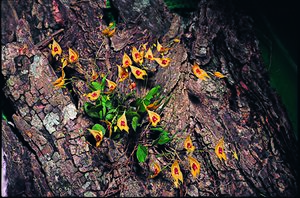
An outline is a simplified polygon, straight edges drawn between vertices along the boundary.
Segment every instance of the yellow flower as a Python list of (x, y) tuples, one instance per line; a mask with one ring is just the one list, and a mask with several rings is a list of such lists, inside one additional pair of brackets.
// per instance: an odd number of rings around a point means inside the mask
[(160, 116), (156, 113), (152, 111), (148, 110), (147, 110), (149, 117), (149, 119), (152, 124), (152, 126), (156, 127), (156, 126), (160, 120)]
[(75, 51), (73, 49), (69, 48), (69, 62), (72, 63), (76, 63), (74, 62), (78, 61), (79, 57), (79, 54)]
[(166, 48), (162, 46), (159, 42), (158, 40), (157, 42), (157, 46), (156, 44), (157, 50), (158, 52), (163, 53), (167, 52), (169, 49), (170, 48)]
[(127, 124), (127, 120), (125, 114), (125, 110), (121, 117), (117, 120), (117, 125), (121, 131), (124, 130), (128, 133), (129, 133), (129, 128)]
[(127, 70), (127, 69), (124, 68), (118, 65), (118, 73), (119, 81), (121, 82), (128, 78), (129, 74)]
[(189, 164), (190, 162), (191, 173), (195, 179), (200, 173), (200, 163), (194, 158), (190, 156), (188, 156)]
[(146, 53), (144, 57), (150, 60), (154, 60), (154, 58), (151, 48), (149, 48)]
[(171, 60), (170, 58), (154, 58), (154, 59), (159, 65), (163, 67), (167, 67), (169, 64)]
[(161, 172), (161, 168), (158, 162), (152, 162), (150, 166), (150, 168), (153, 173), (150, 177), (150, 178), (154, 178), (155, 177)]
[(65, 87), (65, 73), (63, 69), (62, 70), (62, 76), (56, 80), (56, 81), (52, 83), (54, 87), (58, 88), (62, 88)]
[(108, 86), (109, 90), (112, 91), (117, 87), (117, 84), (114, 82), (110, 80), (106, 79)]
[(132, 65), (132, 62), (129, 56), (124, 52), (123, 59), (122, 60), (122, 65), (123, 63), (122, 67), (124, 68), (127, 68)]
[(142, 44), (142, 49), (145, 50), (147, 49), (148, 42), (144, 43), (146, 44)]
[(100, 90), (96, 90), (98, 91), (94, 91), (88, 94), (87, 95), (88, 98), (92, 101), (94, 101), (98, 99), (100, 95)]
[(91, 81), (95, 81), (99, 76), (94, 70), (93, 68), (92, 71)]
[(188, 153), (192, 153), (195, 149), (195, 145), (194, 147), (191, 139), (190, 136), (191, 135), (188, 135), (184, 142), (184, 147), (187, 151)]
[(109, 139), (111, 137), (112, 133), (112, 123), (106, 120), (100, 120), (106, 123), (107, 128), (109, 132)]
[(53, 39), (53, 43), (48, 46), (51, 48), (51, 53), (53, 57), (57, 55), (61, 55), (62, 54), (62, 50), (59, 44)]
[(176, 38), (172, 40), (176, 43), (179, 43), (180, 41), (181, 40)]
[(94, 137), (96, 141), (96, 147), (99, 147), (101, 142), (103, 139), (103, 135), (102, 131), (96, 130), (88, 129), (89, 131)]
[(134, 62), (142, 64), (143, 60), (144, 51), (139, 52), (136, 47), (133, 47), (132, 50), (132, 57), (134, 61)]
[(144, 77), (142, 76), (147, 75), (146, 71), (134, 66), (130, 66), (131, 70), (131, 71), (137, 80), (138, 79), (144, 79)]
[(63, 69), (66, 65), (67, 67), (68, 62), (67, 59), (63, 58), (61, 58), (62, 67)]
[(204, 80), (206, 81), (208, 77), (209, 78), (210, 78), (206, 72), (202, 69), (200, 69), (200, 67), (196, 64), (194, 64), (192, 68), (192, 70), (195, 76), (196, 75), (199, 79)]
[(218, 72), (214, 72), (214, 75), (219, 78), (222, 78), (227, 77), (222, 74), (223, 73)]
[(182, 173), (180, 169), (180, 167), (177, 160), (175, 160), (171, 167), (171, 173), (174, 180), (175, 187), (178, 188), (178, 184), (179, 184), (178, 180), (180, 180), (182, 184), (183, 182), (183, 177)]
[(222, 159), (226, 160), (226, 155), (224, 151), (224, 141), (222, 137), (217, 144), (215, 148), (215, 152), (219, 159), (222, 160)]

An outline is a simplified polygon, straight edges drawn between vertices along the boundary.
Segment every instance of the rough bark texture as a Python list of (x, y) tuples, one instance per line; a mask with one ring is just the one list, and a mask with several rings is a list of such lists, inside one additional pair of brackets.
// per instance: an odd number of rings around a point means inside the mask
[[(9, 184), (8, 195), (15, 196), (161, 196), (291, 196), (297, 194), (297, 144), (284, 108), (277, 95), (270, 87), (268, 75), (262, 63), (257, 40), (253, 32), (250, 18), (239, 13), (232, 2), (210, 1), (199, 1), (198, 10), (187, 20), (169, 11), (162, 0), (113, 0), (112, 4), (119, 14), (116, 34), (110, 38), (103, 36), (101, 32), (107, 25), (100, 16), (105, 12), (105, 1), (46, 0), (32, 1), (16, 0), (12, 1), (1, 1), (2, 44), (2, 77), (5, 82), (3, 90), (6, 97), (7, 106), (13, 110), (12, 121), (15, 128), (2, 121), (2, 146), (6, 154)], [(82, 69), (74, 68), (66, 72), (67, 77), (84, 75), (83, 70), (91, 73), (92, 69), (102, 73), (109, 73), (109, 78), (113, 80), (117, 78), (117, 67), (125, 51), (146, 42), (155, 43), (158, 38), (163, 45), (175, 38), (180, 38), (181, 42), (169, 52), (168, 56), (172, 59), (170, 66), (166, 68), (154, 66), (154, 74), (149, 81), (150, 86), (160, 84), (163, 88), (165, 95), (172, 95), (172, 99), (162, 114), (162, 122), (171, 133), (180, 132), (179, 137), (183, 139), (190, 134), (196, 149), (194, 156), (201, 164), (201, 173), (197, 180), (192, 178), (183, 152), (178, 152), (182, 162), (181, 167), (184, 174), (184, 182), (179, 189), (174, 188), (171, 174), (166, 172), (153, 179), (147, 179), (148, 165), (134, 163), (125, 143), (105, 138), (99, 149), (88, 143), (87, 139), (92, 122), (83, 111), (83, 104), (87, 99), (81, 95), (87, 90), (83, 79), (74, 80), (71, 85), (63, 89), (54, 89), (51, 83), (57, 79), (55, 71), (58, 66), (52, 58), (48, 45), (53, 37), (59, 42), (63, 49), (71, 47), (79, 52)], [(207, 71), (220, 71), (228, 77), (220, 80), (212, 76), (209, 81), (201, 81), (192, 74), (191, 67), (195, 62)], [(220, 161), (215, 154), (215, 145), (223, 136), (228, 157), (227, 161)], [(183, 151), (183, 142), (170, 144), (169, 147), (178, 151)], [(238, 161), (233, 157), (232, 152), (238, 153)]]

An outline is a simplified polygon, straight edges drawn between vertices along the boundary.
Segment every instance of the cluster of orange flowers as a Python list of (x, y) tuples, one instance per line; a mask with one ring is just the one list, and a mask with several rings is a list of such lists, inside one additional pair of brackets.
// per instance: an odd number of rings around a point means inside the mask
[[(118, 65), (118, 73), (119, 81), (121, 82), (128, 78), (129, 77), (129, 73), (128, 68), (130, 68), (131, 72), (137, 80), (138, 79), (142, 79), (142, 81), (147, 74), (146, 70), (141, 68), (142, 65), (144, 61), (144, 58), (149, 61), (155, 61), (162, 67), (167, 67), (170, 63), (171, 59), (163, 55), (168, 52), (169, 48), (167, 48), (163, 47), (157, 40), (156, 48), (158, 53), (159, 53), (163, 56), (159, 58), (154, 57), (151, 47), (150, 46), (147, 50), (147, 45), (148, 43), (142, 45), (140, 51), (134, 46), (132, 48), (131, 54), (132, 60), (129, 55), (125, 52), (124, 53), (122, 61), (122, 65)], [(133, 65), (133, 62), (136, 63), (136, 66)]]
[[(190, 135), (188, 135), (185, 140), (184, 143), (184, 148), (186, 149), (187, 153), (187, 158), (189, 162), (190, 167), (190, 171), (193, 177), (196, 178), (199, 176), (200, 172), (201, 165), (197, 160), (196, 158), (192, 157), (192, 155), (195, 149), (195, 147), (192, 142)], [(172, 165), (171, 168), (171, 174), (174, 180), (174, 184), (177, 189), (179, 186), (179, 180), (182, 184), (183, 182), (183, 175), (180, 168), (178, 160), (175, 160)], [(221, 138), (215, 147), (215, 152), (218, 158), (221, 160), (223, 159), (226, 160), (226, 156), (224, 146), (224, 142), (223, 138)], [(150, 165), (151, 172), (153, 173), (150, 177), (150, 178), (154, 178), (155, 177), (161, 172), (161, 168), (158, 162), (153, 161)], [(233, 152), (233, 154), (234, 158), (238, 159), (236, 152)]]
[(56, 58), (57, 61), (60, 57), (61, 58), (60, 60), (62, 64), (62, 76), (52, 83), (56, 88), (63, 88), (65, 85), (65, 76), (64, 67), (68, 65), (69, 63), (72, 64), (77, 62), (79, 58), (79, 54), (75, 51), (73, 49), (69, 48), (68, 54), (68, 58), (64, 58), (67, 56), (62, 56), (62, 49), (60, 45), (53, 39), (53, 43), (48, 46), (50, 47), (52, 56)]

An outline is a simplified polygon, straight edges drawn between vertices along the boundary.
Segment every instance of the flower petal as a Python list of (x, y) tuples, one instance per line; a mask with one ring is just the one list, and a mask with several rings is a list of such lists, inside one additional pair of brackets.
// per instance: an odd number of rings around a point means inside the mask
[(124, 68), (127, 68), (132, 65), (132, 62), (129, 56), (124, 52), (123, 59), (122, 60), (122, 65), (123, 63), (122, 67)]
[(129, 74), (127, 70), (127, 69), (124, 68), (118, 65), (118, 73), (119, 81), (121, 82), (128, 78)]
[(194, 158), (190, 156), (188, 156), (189, 164), (190, 162), (191, 173), (195, 179), (200, 173), (200, 163)]
[(222, 160), (222, 159), (226, 160), (226, 156), (224, 148), (224, 142), (223, 138), (221, 138), (215, 147), (215, 152), (219, 159)]
[(110, 80), (106, 79), (108, 86), (109, 90), (112, 91), (117, 87), (117, 84), (114, 82)]
[(156, 113), (152, 111), (148, 110), (147, 110), (149, 117), (150, 123), (151, 121), (152, 126), (156, 127), (156, 126), (160, 120), (161, 119), (159, 115), (159, 114)]
[(152, 61), (153, 59), (154, 61), (154, 58), (151, 48), (149, 48), (146, 53), (144, 57)]
[(171, 167), (171, 174), (174, 180), (175, 187), (178, 188), (178, 180), (180, 180), (183, 184), (183, 177), (182, 173), (180, 169), (180, 167), (178, 163), (178, 160), (175, 160)]
[(132, 74), (134, 75), (136, 79), (144, 79), (143, 75), (144, 76), (147, 75), (146, 71), (134, 66), (130, 66)]
[(202, 69), (198, 66), (200, 65), (194, 64), (192, 68), (192, 70), (195, 76), (202, 80), (206, 80), (205, 81), (209, 78), (210, 78), (206, 72)]
[(150, 178), (154, 178), (155, 177), (161, 172), (161, 168), (158, 162), (152, 162), (150, 166), (150, 168), (153, 173), (150, 177)]
[(51, 46), (51, 53), (53, 57), (57, 55), (61, 55), (62, 53), (62, 49), (58, 43), (53, 39), (53, 42)]
[(79, 58), (79, 54), (75, 51), (73, 49), (69, 48), (69, 61), (70, 63), (74, 63), (78, 61)]
[(223, 78), (226, 77), (226, 76), (219, 72), (214, 72), (214, 75), (219, 78)]
[(94, 101), (98, 99), (100, 95), (100, 90), (97, 90), (92, 92), (88, 94), (87, 93), (87, 97), (92, 101)]
[(128, 133), (129, 133), (129, 128), (127, 124), (127, 118), (126, 120), (125, 110), (123, 114), (121, 115), (123, 116), (120, 116), (117, 122), (117, 125), (118, 127), (121, 131), (124, 130)]
[(89, 131), (94, 137), (96, 141), (96, 147), (99, 147), (101, 142), (103, 139), (103, 135), (102, 131), (95, 130), (89, 129), (88, 128)]
[(188, 153), (192, 153), (195, 149), (195, 145), (194, 147), (190, 136), (191, 135), (188, 135), (184, 142), (184, 147), (187, 151)]
[(167, 67), (169, 64), (171, 60), (170, 58), (154, 58), (154, 59), (159, 65), (163, 67)]

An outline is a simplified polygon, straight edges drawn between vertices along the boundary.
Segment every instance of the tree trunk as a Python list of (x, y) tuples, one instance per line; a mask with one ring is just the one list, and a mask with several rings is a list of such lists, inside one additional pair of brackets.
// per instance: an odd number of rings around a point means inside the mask
[[(7, 166), (8, 196), (222, 196), (291, 196), (297, 194), (297, 161), (298, 156), (297, 143), (285, 110), (278, 96), (270, 87), (268, 75), (264, 67), (250, 18), (242, 14), (234, 6), (234, 2), (208, 1), (200, 0), (196, 10), (187, 18), (170, 12), (162, 0), (141, 1), (131, 0), (114, 0), (110, 2), (116, 12), (117, 26), (116, 33), (111, 37), (104, 36), (101, 32), (109, 24), (104, 20), (107, 14), (106, 1), (45, 0), (33, 1), (13, 0), (15, 1), (1, 1), (2, 10), (2, 75), (4, 98), (3, 107), (9, 121), (2, 120), (2, 145)], [(121, 64), (123, 53), (131, 50), (132, 46), (139, 46), (147, 42), (153, 45), (158, 39), (163, 46), (171, 42), (175, 38), (180, 38), (180, 42), (173, 45), (167, 55), (171, 60), (170, 66), (162, 68), (155, 64), (152, 76), (148, 76), (148, 88), (161, 84), (164, 95), (171, 96), (171, 100), (161, 114), (162, 119), (161, 124), (173, 135), (177, 132), (178, 142), (173, 141), (167, 144), (169, 150), (175, 150), (183, 173), (183, 183), (176, 189), (170, 171), (171, 161), (161, 157), (160, 162), (168, 167), (153, 179), (147, 178), (149, 170), (148, 163), (137, 163), (132, 154), (136, 151), (127, 144), (138, 144), (132, 140), (115, 141), (105, 136), (99, 148), (88, 142), (89, 134), (88, 130), (95, 122), (83, 111), (83, 104), (88, 100), (84, 95), (87, 89), (84, 76), (94, 71), (108, 74), (108, 79), (117, 80), (117, 64)], [(63, 50), (70, 48), (79, 51), (81, 67), (66, 68), (67, 77), (77, 76), (66, 88), (56, 89), (51, 84), (61, 74), (56, 69), (61, 65), (52, 58), (48, 44), (52, 42), (52, 38), (59, 42)], [(189, 133), (196, 148), (193, 155), (201, 164), (201, 172), (197, 179), (192, 178), (182, 143)], [(195, 63), (208, 72), (220, 71), (227, 77), (219, 79), (212, 75), (208, 81), (202, 81), (193, 75), (192, 68)], [(227, 160), (219, 160), (215, 152), (215, 146), (223, 136)], [(127, 85), (123, 84), (118, 85), (124, 91)], [(155, 150), (148, 149), (150, 154), (157, 154)], [(144, 89), (139, 85), (141, 95)], [(238, 159), (232, 154), (237, 153)]]

